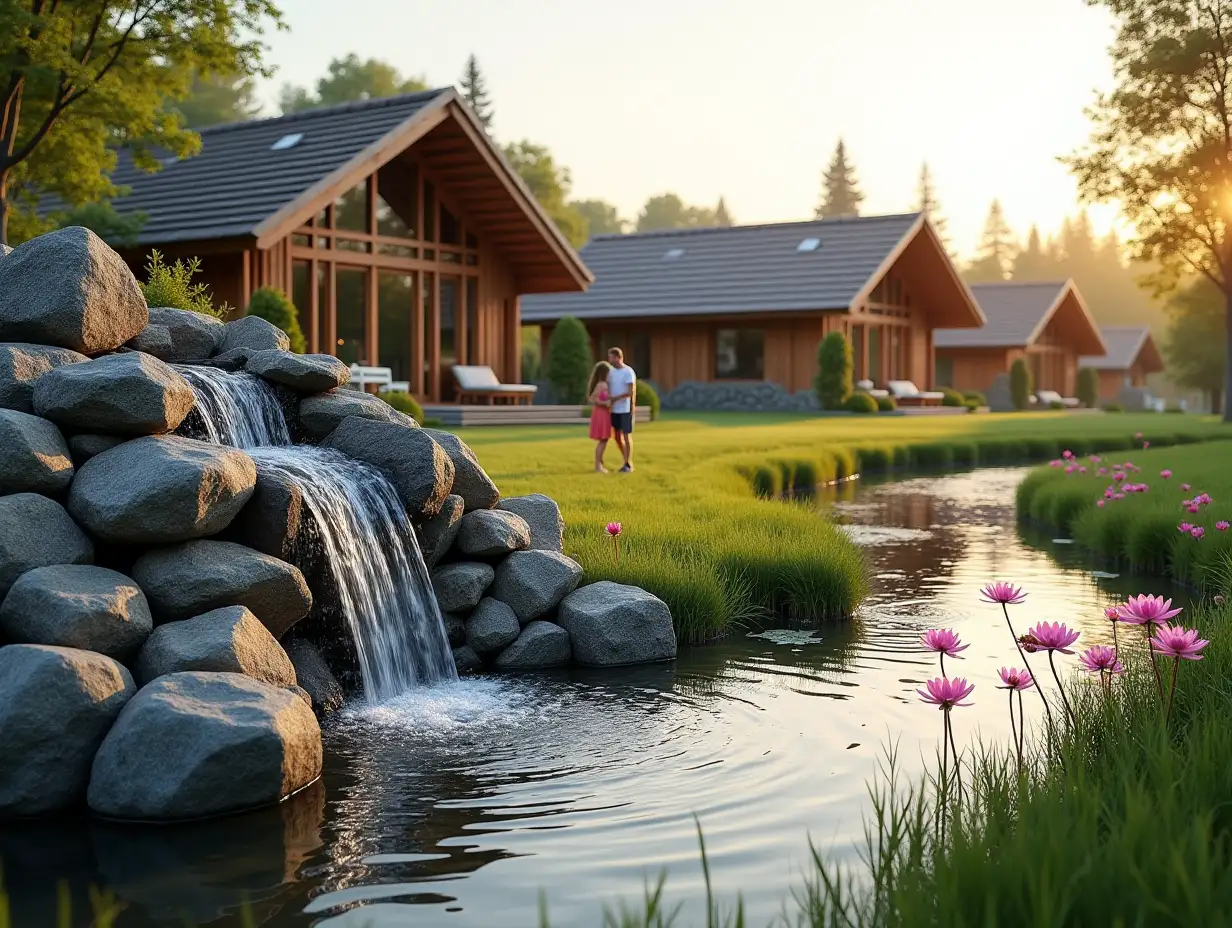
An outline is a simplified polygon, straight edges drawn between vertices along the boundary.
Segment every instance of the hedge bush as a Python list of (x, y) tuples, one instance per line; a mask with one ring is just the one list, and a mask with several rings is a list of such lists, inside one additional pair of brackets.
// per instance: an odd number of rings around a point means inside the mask
[(1010, 390), (1012, 402), (1016, 410), (1026, 410), (1030, 404), (1030, 397), (1033, 391), (1033, 378), (1025, 359), (1019, 358), (1011, 364), (1010, 375)]
[(938, 389), (943, 395), (942, 406), (957, 407), (964, 405), (965, 399), (962, 393), (949, 387), (942, 387)]
[(306, 351), (306, 342), (298, 321), (298, 315), (295, 307), (282, 291), (272, 287), (262, 287), (254, 292), (246, 310), (246, 314), (264, 319), (283, 331), (288, 337), (291, 351), (300, 354)]
[(403, 392), (381, 392), (377, 396), (396, 410), (414, 418), (421, 425), (425, 425), (425, 420), (423, 409), (411, 394)]
[(818, 349), (818, 370), (814, 379), (814, 387), (822, 408), (832, 410), (845, 408), (844, 404), (852, 394), (852, 383), (853, 365), (851, 345), (841, 332), (831, 332), (822, 339)]
[(1105, 413), (1121, 413), (1125, 411), (1121, 404), (1114, 402), (1105, 404), (1102, 408)]
[(584, 324), (577, 317), (567, 316), (559, 320), (550, 337), (545, 368), (546, 377), (560, 402), (568, 404), (581, 403), (586, 399), (586, 387), (594, 362), (589, 334)]
[(977, 407), (987, 405), (987, 400), (985, 394), (977, 390), (970, 390), (963, 393), (964, 399), (970, 403), (975, 403)]
[(650, 409), (650, 417), (652, 421), (658, 420), (660, 409), (660, 399), (653, 385), (647, 381), (638, 380), (636, 384), (636, 400), (639, 405), (648, 405)]
[(894, 398), (889, 395), (875, 397), (879, 411), (886, 412), (897, 410), (897, 404)]
[(875, 413), (879, 411), (879, 406), (877, 400), (866, 392), (855, 392), (847, 398), (842, 407), (849, 412), (863, 414)]

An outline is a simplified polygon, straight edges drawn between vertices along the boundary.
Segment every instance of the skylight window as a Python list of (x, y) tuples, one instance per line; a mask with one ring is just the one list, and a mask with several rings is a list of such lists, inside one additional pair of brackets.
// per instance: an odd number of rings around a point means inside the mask
[(684, 248), (671, 248), (664, 255), (663, 260), (676, 260), (683, 256), (684, 252)]
[(295, 147), (304, 137), (303, 133), (294, 133), (292, 134), (284, 135), (270, 146), (270, 150), (276, 151), (289, 149)]
[(813, 238), (809, 237), (802, 240), (797, 247), (797, 252), (811, 252), (817, 250), (820, 245), (820, 240), (817, 238)]

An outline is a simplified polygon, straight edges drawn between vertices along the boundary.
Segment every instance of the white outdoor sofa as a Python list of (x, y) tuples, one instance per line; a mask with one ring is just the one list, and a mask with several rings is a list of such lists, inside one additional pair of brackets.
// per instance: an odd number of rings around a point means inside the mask
[(535, 385), (517, 384), (502, 384), (490, 366), (455, 365), (452, 369), (457, 388), (458, 403), (486, 401), (486, 405), (493, 405), (498, 401), (515, 404), (531, 404), (537, 389)]
[(1058, 403), (1065, 408), (1077, 408), (1080, 404), (1080, 400), (1075, 397), (1063, 397), (1057, 391), (1039, 390), (1035, 395), (1040, 405), (1046, 408)]
[(887, 382), (887, 386), (897, 405), (902, 406), (941, 406), (944, 398), (944, 393), (934, 391), (924, 392), (920, 391), (913, 382), (902, 380), (892, 380)]

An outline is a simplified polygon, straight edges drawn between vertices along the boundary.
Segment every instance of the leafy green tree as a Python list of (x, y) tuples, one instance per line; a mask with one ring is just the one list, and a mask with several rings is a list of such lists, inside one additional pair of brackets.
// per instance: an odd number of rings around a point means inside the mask
[(712, 227), (718, 225), (716, 210), (688, 205), (675, 193), (665, 193), (648, 199), (639, 215), (636, 225), (637, 232), (672, 229)]
[(822, 409), (840, 409), (852, 394), (853, 358), (851, 346), (847, 338), (840, 332), (830, 332), (820, 342), (818, 350), (818, 370), (814, 378), (814, 388)]
[(133, 247), (136, 243), (140, 232), (148, 217), (142, 212), (120, 214), (108, 200), (95, 203), (89, 203), (55, 215), (54, 220), (58, 227), (80, 226), (88, 228), (114, 248)]
[(263, 287), (254, 291), (246, 310), (246, 314), (264, 319), (287, 334), (291, 351), (302, 354), (306, 349), (306, 341), (298, 320), (296, 308), (282, 291), (273, 287)]
[(977, 250), (977, 255), (964, 273), (968, 281), (974, 283), (1001, 282), (1009, 278), (1014, 259), (1018, 250), (1012, 233), (1005, 219), (999, 200), (993, 199)]
[(204, 315), (223, 318), (230, 309), (225, 303), (218, 306), (214, 304), (206, 286), (199, 283), (193, 284), (192, 279), (200, 270), (200, 260), (194, 257), (186, 261), (177, 259), (173, 265), (167, 265), (159, 251), (151, 250), (147, 265), (147, 281), (141, 285), (147, 304), (153, 307), (169, 307), (196, 312)]
[(282, 113), (293, 113), (320, 106), (363, 101), (431, 89), (423, 76), (404, 77), (393, 65), (375, 58), (362, 59), (354, 52), (344, 57), (332, 59), (327, 67), (327, 73), (317, 81), (315, 93), (296, 85), (284, 85), (280, 95)]
[(1018, 358), (1012, 363), (1010, 371), (1010, 389), (1011, 401), (1016, 410), (1026, 410), (1030, 404), (1030, 397), (1033, 391), (1032, 374), (1024, 358)]
[(558, 322), (549, 339), (545, 373), (559, 400), (569, 404), (585, 402), (586, 386), (594, 364), (590, 337), (584, 323), (575, 317), (565, 316)]
[(626, 230), (627, 222), (618, 215), (617, 207), (600, 199), (572, 200), (569, 206), (582, 217), (586, 224), (588, 239), (597, 235), (612, 234), (623, 234)]
[(471, 54), (468, 58), (461, 81), (462, 94), (485, 129), (490, 132), (494, 114), (492, 104), (486, 88), (486, 82), (481, 72), (475, 55)]
[(917, 184), (917, 200), (916, 209), (927, 216), (945, 246), (949, 248), (948, 225), (947, 220), (941, 213), (935, 187), (929, 166), (926, 162), (921, 165), (920, 175)]
[(572, 182), (568, 168), (558, 165), (546, 147), (524, 140), (505, 146), (503, 154), (565, 237), (575, 247), (579, 247), (585, 243), (587, 236), (586, 220), (568, 200)]
[(1202, 391), (1209, 399), (1212, 411), (1219, 413), (1224, 407), (1223, 400), (1227, 356), (1224, 345), (1225, 315), (1225, 301), (1221, 292), (1209, 279), (1198, 278), (1176, 293), (1168, 303), (1169, 321), (1162, 347), (1168, 364), (1168, 373), (1177, 386)]
[(717, 227), (731, 227), (734, 223), (726, 205), (724, 197), (721, 196), (714, 210), (713, 219), (713, 224)]
[(199, 140), (166, 105), (187, 95), (196, 73), (268, 74), (261, 62), (264, 28), (281, 25), (281, 14), (270, 0), (98, 0), (88, 3), (41, 0), (0, 0), (0, 243), (9, 241), (10, 220), (25, 224), (24, 235), (43, 231), (36, 214), (40, 195), (55, 194), (70, 208), (113, 197), (119, 192), (108, 178), (115, 163), (115, 144), (122, 140), (140, 167), (153, 171), (159, 166), (152, 149), (181, 156), (197, 150)]
[(816, 210), (817, 218), (846, 217), (857, 216), (865, 196), (859, 189), (855, 169), (848, 159), (844, 142), (839, 138), (829, 166), (823, 175), (822, 199)]
[(1087, 367), (1081, 367), (1077, 373), (1076, 395), (1082, 405), (1088, 408), (1094, 408), (1098, 405), (1099, 377), (1098, 373), (1095, 369)]
[[(1111, 91), (1099, 96), (1091, 112), (1095, 126), (1090, 144), (1066, 159), (1077, 178), (1080, 192), (1087, 200), (1116, 202), (1135, 234), (1130, 244), (1136, 256), (1154, 264), (1149, 282), (1161, 293), (1173, 292), (1184, 278), (1196, 272), (1212, 283), (1222, 295), (1224, 306), (1224, 356), (1232, 357), (1232, 84), (1232, 16), (1222, 4), (1197, 3), (1192, 0), (1087, 0), (1108, 10), (1116, 20), (1117, 35), (1111, 51), (1116, 83)], [(1224, 363), (1225, 389), (1232, 389), (1232, 364)], [(1224, 408), (1224, 421), (1232, 421), (1232, 409)]]
[(186, 127), (197, 128), (250, 120), (260, 113), (260, 102), (256, 99), (255, 82), (251, 76), (198, 75), (194, 76), (190, 91), (184, 98), (175, 102), (173, 107)]

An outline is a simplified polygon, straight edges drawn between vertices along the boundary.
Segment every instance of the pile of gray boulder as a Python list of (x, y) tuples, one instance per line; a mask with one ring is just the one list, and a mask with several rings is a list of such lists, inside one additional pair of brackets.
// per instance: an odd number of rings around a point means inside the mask
[(148, 307), (135, 277), (117, 254), (85, 228), (68, 228), (0, 252), (0, 746), (0, 817), (50, 813), (86, 803), (97, 815), (161, 821), (206, 817), (275, 802), (318, 779), (323, 761), (318, 714), (339, 707), (355, 683), (353, 652), (299, 488), (260, 473), (246, 452), (204, 440), (193, 388), (172, 363), (247, 370), (276, 386), (295, 442), (320, 443), (380, 468), (394, 486), (418, 531), (460, 670), (522, 670), (576, 663), (605, 665), (674, 658), (675, 641), (668, 607), (646, 592), (605, 582), (578, 588), (583, 569), (562, 553), (563, 526), (556, 503), (540, 495), (503, 500), (469, 448), (452, 434), (425, 429), (375, 397), (343, 387), (350, 371), (333, 357), (292, 355), (284, 333), (257, 317), (225, 322), (182, 310)]

